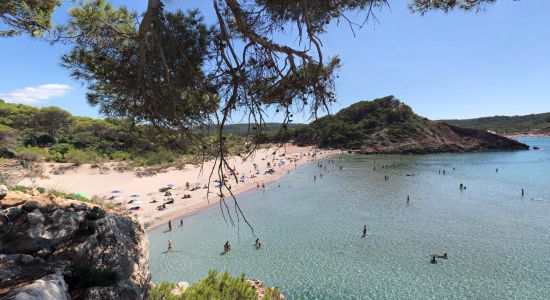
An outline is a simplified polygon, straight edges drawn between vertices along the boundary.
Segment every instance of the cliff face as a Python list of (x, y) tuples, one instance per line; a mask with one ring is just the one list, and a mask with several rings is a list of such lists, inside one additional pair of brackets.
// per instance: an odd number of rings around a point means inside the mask
[(324, 117), (305, 127), (295, 130), (294, 141), (298, 144), (316, 144), (323, 147), (350, 149), (365, 153), (428, 153), (503, 150), (526, 150), (528, 146), (511, 139), (479, 130), (461, 128), (441, 122), (432, 121), (415, 114), (412, 109), (392, 96), (370, 101), (362, 101), (342, 110), (331, 117)]
[(62, 199), (50, 194), (40, 194), (35, 191), (25, 192), (8, 192), (0, 201), (0, 299), (145, 299), (149, 288), (150, 276), (147, 263), (148, 252), (146, 235), (138, 222), (126, 214), (110, 211), (81, 202)]

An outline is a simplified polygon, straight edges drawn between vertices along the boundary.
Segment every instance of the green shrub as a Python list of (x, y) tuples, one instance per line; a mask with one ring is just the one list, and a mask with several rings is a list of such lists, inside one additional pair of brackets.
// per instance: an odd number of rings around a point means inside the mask
[(183, 299), (181, 295), (175, 295), (171, 294), (171, 290), (175, 289), (177, 284), (164, 281), (154, 286), (149, 292), (149, 299), (152, 300), (176, 300)]
[[(175, 288), (175, 284), (166, 282), (162, 282), (150, 290), (149, 300), (181, 300), (220, 299), (258, 300), (258, 295), (255, 289), (247, 281), (244, 274), (238, 277), (232, 277), (228, 272), (220, 273), (212, 269), (206, 278), (189, 287), (183, 294), (178, 296), (170, 294), (170, 291)], [(269, 299), (277, 299), (273, 297)]]
[(117, 161), (126, 161), (131, 160), (132, 156), (129, 152), (121, 151), (116, 151), (111, 155), (111, 159)]
[(74, 146), (70, 144), (66, 143), (59, 143), (50, 147), (49, 151), (51, 159), (49, 159), (58, 162), (60, 162), (65, 160), (65, 156), (69, 151), (74, 150)]
[(45, 160), (49, 155), (48, 151), (46, 149), (38, 147), (26, 146), (28, 147), (21, 147), (16, 150), (17, 156), (19, 158), (26, 161), (30, 161), (34, 162), (41, 161)]
[(83, 150), (79, 149), (70, 149), (65, 155), (66, 161), (78, 165), (88, 163), (100, 163), (105, 161), (105, 157), (102, 155), (90, 149)]
[(172, 151), (166, 150), (158, 150), (160, 151), (144, 154), (146, 155), (134, 157), (134, 161), (141, 165), (145, 165), (149, 166), (165, 164), (174, 162), (178, 158), (178, 154)]

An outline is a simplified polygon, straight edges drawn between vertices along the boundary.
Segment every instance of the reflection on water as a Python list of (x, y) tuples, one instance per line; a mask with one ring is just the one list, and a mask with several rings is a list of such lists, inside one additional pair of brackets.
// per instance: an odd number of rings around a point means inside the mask
[[(239, 229), (226, 225), (217, 206), (186, 218), (182, 227), (174, 226), (172, 233), (163, 233), (164, 227), (150, 232), (150, 266), (155, 283), (161, 280), (194, 282), (206, 276), (209, 269), (228, 270), (234, 274), (246, 273), (248, 277), (260, 279), (270, 286), (278, 287), (291, 299), (302, 297), (309, 299), (465, 299), (546, 299), (550, 293), (550, 260), (548, 244), (550, 237), (550, 139), (532, 139), (522, 141), (541, 147), (544, 151), (530, 151), (432, 155), (380, 156), (344, 155), (342, 160), (334, 158), (336, 165), (323, 161), (329, 172), (323, 172), (323, 178), (314, 182), (312, 176), (322, 171), (315, 163), (301, 167), (298, 171), (267, 187), (265, 192), (253, 190), (240, 196), (240, 203), (262, 244), (260, 251), (254, 248), (255, 238), (241, 220)], [(449, 252), (449, 259), (434, 265), (429, 263), (431, 253)], [(233, 249), (228, 255), (220, 255), (226, 240), (230, 240)], [(168, 238), (174, 241), (174, 252), (165, 254)], [(367, 238), (361, 237), (364, 224), (369, 228)], [(459, 190), (460, 182), (467, 186), (466, 190)], [(520, 196), (523, 187), (526, 196)], [(343, 164), (343, 171), (336, 164)], [(405, 203), (409, 194), (410, 204)]]

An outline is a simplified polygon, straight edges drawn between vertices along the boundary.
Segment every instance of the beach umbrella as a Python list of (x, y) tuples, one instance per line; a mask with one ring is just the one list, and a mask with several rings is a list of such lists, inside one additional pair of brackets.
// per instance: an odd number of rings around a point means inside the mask
[(141, 195), (134, 194), (129, 197), (135, 198), (139, 198), (140, 196)]
[(113, 190), (112, 193), (120, 193), (123, 191), (119, 190)]
[(167, 188), (168, 187), (172, 188), (176, 186), (173, 184), (167, 184)]

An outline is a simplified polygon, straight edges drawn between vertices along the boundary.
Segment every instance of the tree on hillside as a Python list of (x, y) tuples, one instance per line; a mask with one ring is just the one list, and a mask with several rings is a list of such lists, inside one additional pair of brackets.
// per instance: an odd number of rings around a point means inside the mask
[(35, 115), (34, 123), (36, 128), (41, 131), (45, 132), (55, 139), (59, 129), (69, 126), (68, 125), (71, 121), (71, 114), (66, 111), (56, 107), (44, 107), (38, 111)]
[(40, 35), (46, 30), (51, 29), (51, 17), (55, 7), (62, 3), (58, 0), (2, 0), (0, 3), (0, 25), (5, 25), (0, 28), (0, 37), (8, 37), (18, 35), (23, 32), (27, 32), (34, 36)]

